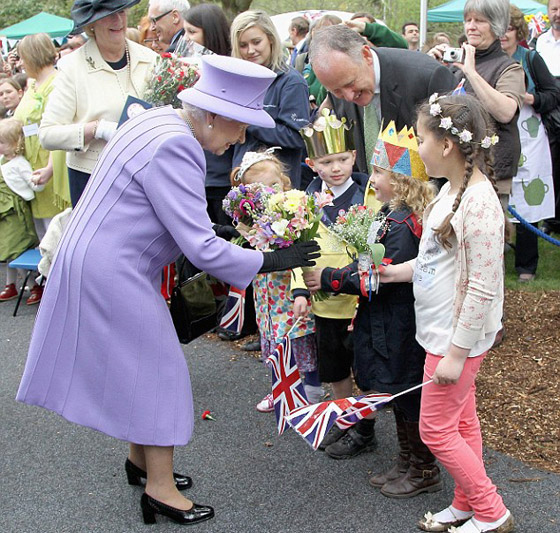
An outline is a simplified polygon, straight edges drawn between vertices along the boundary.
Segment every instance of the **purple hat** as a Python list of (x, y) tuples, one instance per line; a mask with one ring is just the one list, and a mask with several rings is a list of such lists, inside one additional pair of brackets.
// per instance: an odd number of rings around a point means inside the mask
[(179, 99), (194, 106), (243, 123), (268, 128), (275, 128), (275, 123), (271, 116), (263, 109), (263, 101), (268, 88), (276, 77), (275, 73), (267, 68), (241, 59), (217, 55), (202, 56), (202, 72), (199, 81), (191, 88), (181, 91), (178, 95)]

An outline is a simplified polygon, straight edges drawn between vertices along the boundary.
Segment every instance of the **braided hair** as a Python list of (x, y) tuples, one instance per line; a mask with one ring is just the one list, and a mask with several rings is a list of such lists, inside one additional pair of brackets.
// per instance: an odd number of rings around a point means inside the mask
[[(442, 140), (446, 137), (456, 145), (464, 157), (465, 163), (465, 174), (452, 206), (452, 211), (445, 218), (440, 226), (434, 230), (436, 237), (442, 246), (447, 249), (451, 248), (450, 238), (453, 234), (451, 220), (458, 209), (465, 191), (476, 167), (480, 168), (491, 182), (497, 195), (493, 166), (493, 147), (483, 149), (480, 140), (493, 133), (491, 126), (492, 122), (488, 113), (476, 99), (469, 95), (454, 95), (438, 99), (437, 103), (441, 106), (441, 113), (436, 116), (430, 115), (430, 105), (427, 101), (419, 107), (418, 114), (427, 128), (438, 140)], [(467, 130), (472, 133), (472, 140), (467, 142), (460, 142), (459, 137), (450, 131), (440, 126), (441, 116), (451, 118), (454, 128), (459, 131)]]

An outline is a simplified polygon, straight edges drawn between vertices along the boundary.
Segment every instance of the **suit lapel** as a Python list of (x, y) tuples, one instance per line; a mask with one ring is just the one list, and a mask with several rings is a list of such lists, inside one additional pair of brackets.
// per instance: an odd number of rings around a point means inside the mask
[(390, 62), (386, 61), (382, 53), (376, 51), (380, 62), (381, 82), (380, 98), (381, 106), (381, 112), (384, 125), (386, 125), (390, 120), (394, 120), (398, 127), (400, 123), (400, 115), (399, 111), (401, 106), (402, 98), (397, 80), (398, 78)]

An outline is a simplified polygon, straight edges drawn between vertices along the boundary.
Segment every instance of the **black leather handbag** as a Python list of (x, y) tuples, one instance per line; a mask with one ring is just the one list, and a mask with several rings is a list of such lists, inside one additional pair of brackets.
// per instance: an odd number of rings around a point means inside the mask
[(183, 256), (176, 263), (178, 275), (178, 283), (172, 291), (170, 306), (170, 312), (180, 342), (186, 344), (216, 327), (222, 302), (216, 299), (213, 287), (218, 281), (206, 273), (199, 270)]

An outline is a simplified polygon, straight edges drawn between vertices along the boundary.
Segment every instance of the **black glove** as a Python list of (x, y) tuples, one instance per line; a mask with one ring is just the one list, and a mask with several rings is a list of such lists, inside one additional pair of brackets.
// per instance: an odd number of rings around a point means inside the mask
[(213, 229), (217, 236), (228, 241), (232, 239), (240, 236), (239, 232), (232, 226), (228, 225), (224, 225), (214, 224)]
[(281, 249), (270, 252), (263, 253), (263, 264), (258, 273), (266, 273), (276, 271), (281, 271), (299, 267), (311, 267), (316, 265), (314, 259), (320, 257), (320, 248), (317, 241), (310, 241), (294, 244), (288, 248)]

